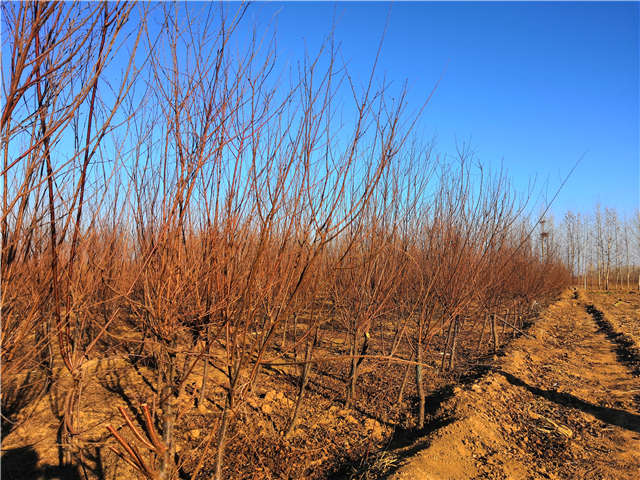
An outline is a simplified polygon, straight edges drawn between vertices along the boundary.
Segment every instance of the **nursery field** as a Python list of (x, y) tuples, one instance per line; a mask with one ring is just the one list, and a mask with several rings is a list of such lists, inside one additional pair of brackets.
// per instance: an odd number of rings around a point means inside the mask
[[(525, 337), (517, 339), (509, 346), (505, 358), (489, 367), (485, 377), (472, 385), (455, 389), (455, 396), (442, 405), (436, 417), (446, 424), (410, 447), (418, 452), (403, 460), (391, 479), (425, 478), (558, 479), (636, 479), (640, 470), (640, 459), (637, 454), (640, 448), (640, 358), (637, 341), (629, 337), (640, 328), (638, 291), (589, 292), (579, 291), (577, 296), (567, 295), (547, 309)], [(395, 455), (402, 456), (405, 450), (398, 450)]]
[[(514, 328), (498, 327), (499, 346), (495, 353), (488, 336), (462, 322), (451, 367), (445, 332), (435, 336), (425, 363), (426, 410), (424, 428), (416, 428), (416, 383), (407, 378), (414, 365), (391, 362), (385, 353), (398, 337), (391, 324), (381, 325), (379, 335), (371, 335), (371, 354), (362, 362), (357, 394), (350, 406), (345, 406), (350, 364), (340, 359), (346, 335), (328, 322), (317, 332), (313, 363), (295, 428), (287, 431), (299, 397), (301, 369), (293, 352), (289, 361), (265, 362), (255, 387), (244, 395), (243, 402), (233, 409), (224, 472), (228, 478), (369, 478), (424, 479), (509, 478), (634, 478), (640, 466), (636, 453), (640, 447), (640, 390), (638, 345), (632, 335), (638, 331), (640, 302), (636, 291), (590, 292), (569, 290), (546, 308), (533, 311)], [(130, 420), (144, 439), (150, 434), (141, 405), (148, 403), (151, 414), (155, 414), (154, 366), (138, 352), (111, 350), (85, 366), (86, 379), (80, 413), (83, 465), (60, 467), (58, 460), (59, 401), (71, 380), (63, 376), (45, 393), (32, 393), (25, 385), (37, 382), (37, 375), (25, 374), (19, 389), (3, 384), (4, 415), (13, 415), (11, 424), (3, 417), (2, 478), (83, 478), (82, 469), (93, 478), (138, 478), (140, 474), (117, 449), (125, 450), (106, 428), (112, 425), (125, 441), (150, 459), (151, 448), (146, 448), (127, 425)], [(188, 477), (202, 461), (200, 478), (209, 478), (215, 456), (196, 454), (210, 448), (224, 409), (224, 376), (216, 370), (215, 352), (209, 360), (211, 387), (201, 403), (199, 393), (204, 362), (192, 370), (176, 402), (175, 459), (183, 475)], [(284, 347), (293, 340), (293, 332), (277, 341)], [(408, 353), (399, 341), (397, 358)], [(125, 339), (127, 326), (115, 330)], [(301, 320), (296, 329), (307, 328)]]
[[(0, 121), (0, 328), (2, 479), (92, 480), (359, 479), (440, 474), (440, 478), (511, 478), (515, 477), (620, 478), (633, 470), (638, 431), (638, 301), (630, 286), (640, 278), (637, 243), (640, 216), (620, 219), (615, 209), (597, 207), (592, 217), (567, 212), (560, 228), (551, 207), (580, 161), (569, 167), (556, 188), (537, 186), (531, 173), (512, 180), (506, 167), (480, 158), (471, 143), (457, 140), (447, 153), (424, 131), (424, 116), (442, 78), (410, 89), (407, 79), (391, 82), (382, 64), (384, 32), (363, 66), (353, 66), (335, 29), (296, 54), (277, 40), (275, 23), (262, 24), (252, 12), (271, 5), (200, 2), (2, 2), (2, 103)], [(572, 285), (599, 286), (605, 291), (572, 291)]]
[[(482, 325), (465, 318), (456, 328), (455, 349), (451, 349), (453, 332), (445, 329), (434, 336), (424, 358), (425, 427), (417, 428), (418, 398), (410, 342), (404, 339), (398, 324), (384, 323), (369, 335), (368, 349), (358, 367), (358, 382), (351, 403), (347, 403), (351, 377), (347, 329), (333, 322), (321, 323), (314, 335), (314, 342), (295, 347), (294, 341), (310, 328), (301, 318), (288, 332), (280, 332), (273, 353), (279, 360), (265, 361), (253, 387), (245, 392), (231, 411), (224, 475), (229, 478), (376, 478), (396, 468), (399, 458), (394, 450), (409, 445), (439, 424), (435, 411), (463, 385), (469, 385), (486, 372), (486, 367), (502, 354), (503, 347), (530, 325), (542, 307), (522, 311), (502, 312), (506, 321), (496, 322), (495, 333), (498, 344), (494, 345), (489, 319)], [(76, 421), (82, 426), (75, 439), (79, 447), (71, 464), (61, 466), (60, 424), (66, 394), (73, 386), (60, 361), (52, 368), (57, 381), (47, 388), (44, 374), (34, 369), (3, 381), (3, 428), (2, 478), (138, 478), (143, 474), (123, 455), (127, 450), (107, 428), (112, 426), (130, 448), (137, 448), (146, 463), (153, 466), (156, 453), (138, 438), (139, 434), (150, 443), (151, 430), (145, 420), (142, 405), (147, 404), (151, 417), (162, 415), (157, 387), (158, 368), (150, 352), (152, 343), (135, 341), (138, 333), (126, 324), (114, 325), (111, 336), (118, 339), (117, 347), (106, 342), (83, 367), (83, 388)], [(171, 402), (175, 409), (174, 456), (180, 474), (189, 477), (200, 466), (201, 474), (194, 478), (210, 478), (215, 463), (214, 444), (225, 407), (225, 376), (218, 365), (223, 364), (224, 351), (212, 351), (207, 359), (199, 361), (189, 372), (178, 395)], [(311, 359), (301, 399), (301, 379), (305, 369), (300, 359)], [(206, 367), (208, 388), (200, 395)], [(178, 355), (174, 362), (187, 362), (190, 356)], [(151, 423), (161, 431), (165, 427), (155, 418)], [(299, 413), (295, 426), (289, 431), (296, 409)], [(137, 435), (127, 423), (135, 425)]]

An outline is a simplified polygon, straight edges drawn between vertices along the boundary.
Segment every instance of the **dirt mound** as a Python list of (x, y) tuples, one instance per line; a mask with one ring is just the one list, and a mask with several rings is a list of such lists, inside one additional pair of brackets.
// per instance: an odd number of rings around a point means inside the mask
[(467, 479), (476, 478), (499, 479), (577, 478), (590, 479), (640, 479), (640, 414), (633, 395), (640, 390), (640, 381), (633, 374), (633, 370), (616, 355), (616, 346), (599, 327), (586, 309), (588, 304), (578, 298), (564, 298), (550, 307), (528, 335), (515, 341), (499, 368), (495, 367), (486, 377), (468, 388), (459, 389), (454, 397), (444, 404), (439, 414), (451, 420), (427, 437), (428, 446), (406, 460), (390, 475), (395, 479)]

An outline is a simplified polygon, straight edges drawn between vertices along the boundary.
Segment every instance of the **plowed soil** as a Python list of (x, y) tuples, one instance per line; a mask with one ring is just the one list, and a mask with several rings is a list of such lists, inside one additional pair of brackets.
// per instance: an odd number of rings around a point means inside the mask
[(473, 385), (455, 388), (455, 395), (441, 406), (433, 421), (443, 425), (415, 444), (393, 453), (404, 458), (386, 477), (397, 479), (640, 479), (640, 387), (638, 346), (633, 336), (616, 330), (616, 326), (640, 326), (638, 315), (640, 304), (638, 293), (587, 293), (579, 291), (568, 293), (544, 312), (541, 319), (528, 332), (510, 345), (505, 356), (486, 368), (490, 371)]
[[(640, 479), (640, 295), (636, 292), (581, 292), (568, 292), (543, 312), (526, 334), (510, 341), (499, 355), (462, 356), (456, 373), (429, 376), (429, 421), (425, 431), (417, 431), (410, 422), (403, 428), (403, 411), (411, 418), (413, 392), (408, 388), (403, 405), (390, 404), (379, 384), (386, 378), (370, 364), (362, 379), (363, 400), (350, 410), (339, 408), (343, 382), (340, 371), (318, 371), (311, 381), (304, 415), (291, 438), (285, 440), (280, 433), (287, 423), (295, 396), (295, 376), (266, 369), (260, 389), (237, 411), (238, 419), (228, 450), (227, 478), (266, 479), (330, 478), (343, 480), (404, 479)], [(85, 458), (93, 476), (108, 479), (138, 478), (103, 445), (114, 445), (106, 432), (105, 424), (123, 424), (115, 407), (122, 406), (131, 412), (153, 395), (149, 380), (154, 373), (146, 366), (130, 366), (122, 355), (90, 362), (81, 423), (87, 426), (86, 440), (96, 445), (96, 457)], [(83, 477), (76, 467), (58, 467), (56, 433), (59, 423), (53, 413), (66, 385), (63, 377), (50, 394), (28, 404), (28, 418), (2, 438), (2, 479), (78, 479)], [(180, 452), (197, 451), (219, 416), (220, 391), (213, 389), (203, 411), (193, 409), (193, 396), (199, 392), (191, 385), (180, 400), (186, 415), (178, 435)], [(460, 346), (474, 352), (480, 340), (474, 336)], [(395, 373), (385, 367), (384, 375)], [(210, 478), (208, 472), (198, 478)]]

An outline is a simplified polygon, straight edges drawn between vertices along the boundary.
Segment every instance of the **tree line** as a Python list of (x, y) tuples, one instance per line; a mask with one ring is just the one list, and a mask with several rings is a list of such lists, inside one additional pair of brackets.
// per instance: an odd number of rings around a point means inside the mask
[(594, 288), (606, 290), (613, 288), (640, 288), (640, 214), (637, 210), (628, 217), (622, 216), (613, 208), (603, 208), (599, 205), (590, 213), (566, 213), (559, 230), (559, 240), (561, 257), (574, 276), (575, 282), (586, 288)]

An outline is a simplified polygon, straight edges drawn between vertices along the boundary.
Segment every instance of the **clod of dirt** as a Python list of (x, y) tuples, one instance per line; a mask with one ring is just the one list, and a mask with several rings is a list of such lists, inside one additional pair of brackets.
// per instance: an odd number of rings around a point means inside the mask
[(364, 427), (371, 438), (377, 441), (383, 439), (385, 435), (385, 430), (380, 423), (373, 419), (366, 419), (364, 423)]

